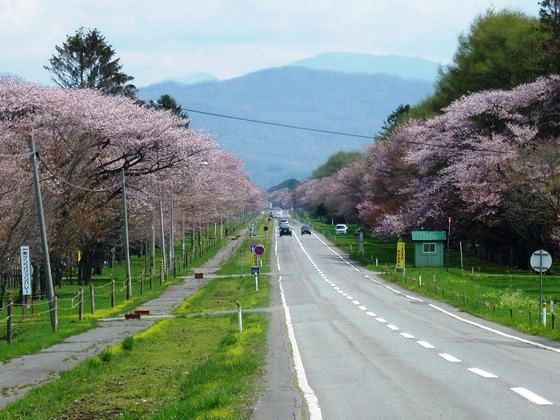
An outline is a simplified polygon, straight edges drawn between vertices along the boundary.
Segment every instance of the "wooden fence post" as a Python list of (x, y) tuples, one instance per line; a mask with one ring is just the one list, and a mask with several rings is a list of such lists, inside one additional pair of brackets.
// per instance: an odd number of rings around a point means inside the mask
[(79, 319), (81, 322), (84, 318), (84, 292), (83, 288), (81, 288), (79, 294)]
[(90, 283), (90, 299), (91, 313), (94, 314), (95, 312), (95, 296), (94, 287), (92, 283)]
[(12, 344), (12, 327), (13, 307), (13, 300), (11, 296), (10, 299), (7, 309), (7, 340), (8, 344)]
[(53, 325), (54, 323), (53, 331), (56, 332), (58, 327), (58, 297), (55, 295), (53, 299), (53, 306), (52, 311), (54, 312), (53, 317)]

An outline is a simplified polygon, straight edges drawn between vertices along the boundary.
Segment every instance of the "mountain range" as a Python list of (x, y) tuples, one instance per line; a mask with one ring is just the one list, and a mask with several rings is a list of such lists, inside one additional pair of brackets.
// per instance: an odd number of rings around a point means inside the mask
[[(318, 61), (308, 60), (297, 65), (261, 70), (233, 79), (188, 85), (168, 81), (140, 88), (140, 98), (148, 100), (167, 94), (173, 96), (190, 116), (192, 128), (213, 133), (224, 148), (231, 151), (245, 161), (247, 169), (255, 183), (265, 187), (277, 184), (288, 178), (304, 179), (332, 154), (342, 150), (360, 150), (374, 139), (385, 119), (398, 105), (415, 103), (433, 92), (433, 79), (426, 78), (429, 73), (418, 70), (418, 74), (399, 66), (402, 57), (389, 57), (376, 62), (385, 64), (370, 67), (370, 75), (346, 56), (337, 55), (347, 66), (337, 65), (338, 71), (320, 69), (320, 63), (326, 60), (319, 55)], [(300, 130), (203, 114), (196, 111), (327, 131), (350, 133), (357, 136), (343, 136), (308, 130)], [(391, 64), (412, 77), (407, 78), (377, 72), (380, 68), (389, 71)], [(418, 60), (418, 69), (426, 68), (425, 60)], [(364, 63), (365, 57), (358, 56), (356, 62)], [(405, 59), (411, 66), (415, 59)], [(326, 61), (332, 64), (337, 61), (332, 58)]]

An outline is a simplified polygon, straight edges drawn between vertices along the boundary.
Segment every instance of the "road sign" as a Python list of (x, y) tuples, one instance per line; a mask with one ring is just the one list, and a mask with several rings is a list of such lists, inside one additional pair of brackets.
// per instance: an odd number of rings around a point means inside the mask
[(255, 254), (260, 256), (264, 255), (265, 249), (263, 245), (257, 245), (254, 250), (254, 252)]
[(255, 244), (251, 244), (251, 253), (255, 254), (253, 253), (255, 253), (255, 249), (257, 245)]
[(259, 274), (259, 270), (260, 271), (258, 266), (254, 266), (252, 267), (251, 268), (251, 273), (252, 275), (257, 274)]
[(28, 296), (32, 294), (31, 274), (30, 251), (29, 246), (21, 246), (20, 250), (22, 274), (22, 293), (24, 296)]
[(552, 265), (552, 258), (550, 254), (546, 251), (541, 249), (534, 252), (530, 259), (530, 265), (535, 271), (539, 273), (543, 273), (547, 271)]

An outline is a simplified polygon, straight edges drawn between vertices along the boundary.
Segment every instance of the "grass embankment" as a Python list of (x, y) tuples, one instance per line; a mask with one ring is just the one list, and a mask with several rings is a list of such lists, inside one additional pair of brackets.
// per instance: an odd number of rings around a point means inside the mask
[[(265, 314), (245, 314), (243, 320), (243, 333), (238, 332), (237, 315), (187, 317), (188, 314), (234, 309), (238, 299), (244, 307), (268, 304), (268, 276), (261, 276), (260, 292), (255, 292), (253, 277), (234, 276), (230, 278), (217, 277), (188, 299), (176, 312), (181, 316), (161, 321), (137, 336), (125, 339), (123, 343), (63, 374), (60, 379), (33, 390), (23, 399), (12, 404), (0, 413), (0, 419), (32, 418), (37, 419), (60, 418), (71, 419), (94, 418), (121, 418), (126, 419), (151, 417), (159, 419), (242, 419), (250, 416), (259, 387), (259, 377), (265, 365), (267, 318)], [(234, 255), (224, 267), (233, 266), (250, 271), (249, 258), (243, 258), (245, 265), (237, 265)], [(250, 238), (241, 247), (249, 250)], [(270, 258), (266, 257), (263, 262), (266, 267)]]
[[(170, 273), (168, 280), (160, 284), (159, 270), (161, 263), (161, 254), (156, 255), (156, 272), (151, 279), (147, 275), (141, 282), (141, 273), (149, 267), (146, 257), (131, 257), (132, 299), (126, 300), (125, 268), (123, 263), (103, 270), (102, 274), (93, 277), (91, 284), (94, 290), (95, 313), (91, 312), (90, 286), (69, 285), (67, 280), (62, 287), (55, 287), (55, 293), (58, 298), (58, 330), (53, 332), (49, 321), (48, 302), (44, 300), (38, 300), (33, 302), (33, 315), (30, 308), (25, 309), (25, 317), (21, 304), (14, 305), (13, 324), (13, 342), (9, 344), (5, 341), (7, 309), (0, 310), (0, 362), (24, 355), (33, 353), (62, 341), (66, 338), (95, 327), (99, 318), (112, 317), (131, 310), (160, 295), (167, 287), (178, 282), (194, 268), (203, 264), (215, 254), (230, 239), (226, 237), (222, 240), (215, 238), (212, 229), (207, 238), (204, 234), (194, 241), (196, 249), (188, 253), (188, 260), (180, 262), (181, 248), (180, 241), (174, 246), (177, 263), (177, 278), (173, 278)], [(84, 288), (84, 321), (79, 321), (79, 291)], [(112, 285), (111, 279), (115, 279), (115, 305), (111, 306)], [(190, 250), (190, 238), (187, 236), (186, 245)]]
[[(560, 326), (549, 305), (547, 309), (547, 325), (543, 326), (539, 321), (540, 279), (536, 273), (524, 271), (485, 262), (465, 253), (463, 264), (465, 268), (460, 270), (460, 253), (452, 249), (449, 256), (450, 268), (414, 268), (414, 246), (409, 241), (406, 245), (406, 262), (407, 268), (405, 273), (396, 273), (394, 269), (395, 265), (396, 241), (380, 241), (364, 233), (364, 256), (358, 255), (358, 244), (355, 233), (360, 228), (355, 225), (349, 225), (348, 235), (335, 235), (334, 226), (314, 220), (312, 224), (315, 230), (324, 234), (339, 247), (373, 271), (382, 271), (386, 280), (397, 282), (402, 286), (429, 297), (450, 303), (467, 312), (525, 332), (560, 340)], [(548, 303), (551, 301), (560, 303), (560, 275), (548, 275), (544, 277), (543, 300)], [(374, 265), (377, 258), (378, 266)], [(558, 267), (553, 270), (558, 272)]]

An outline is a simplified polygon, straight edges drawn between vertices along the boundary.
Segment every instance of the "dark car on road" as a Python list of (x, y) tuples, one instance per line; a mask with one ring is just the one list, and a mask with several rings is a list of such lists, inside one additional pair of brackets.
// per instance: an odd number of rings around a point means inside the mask
[(287, 235), (292, 236), (292, 230), (290, 226), (288, 225), (283, 225), (285, 226), (281, 226), (279, 230), (279, 235), (282, 236)]
[(301, 235), (307, 234), (311, 235), (311, 227), (308, 225), (302, 225), (301, 230)]

